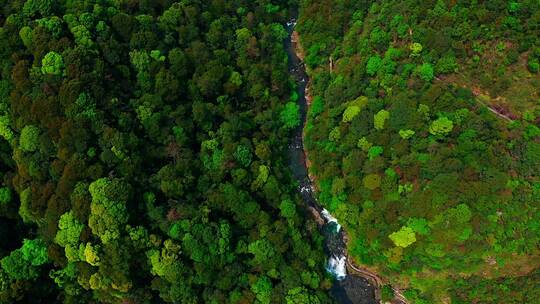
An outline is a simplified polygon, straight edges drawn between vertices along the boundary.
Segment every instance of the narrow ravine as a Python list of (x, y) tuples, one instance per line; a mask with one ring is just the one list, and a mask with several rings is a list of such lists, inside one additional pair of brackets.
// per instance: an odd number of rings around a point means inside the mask
[(289, 150), (290, 167), (299, 185), (299, 191), (310, 212), (320, 225), (321, 231), (325, 238), (325, 252), (328, 257), (326, 268), (334, 277), (335, 281), (332, 292), (338, 303), (355, 304), (372, 304), (377, 303), (376, 296), (376, 288), (363, 276), (347, 273), (347, 249), (345, 239), (345, 233), (335, 218), (325, 209), (320, 206), (316, 198), (314, 184), (309, 175), (303, 143), (303, 130), (306, 122), (308, 106), (306, 98), (306, 91), (308, 83), (308, 77), (303, 63), (297, 55), (297, 45), (292, 41), (296, 19), (291, 19), (287, 24), (288, 38), (285, 43), (289, 61), (289, 72), (295, 79), (302, 124), (295, 129)]

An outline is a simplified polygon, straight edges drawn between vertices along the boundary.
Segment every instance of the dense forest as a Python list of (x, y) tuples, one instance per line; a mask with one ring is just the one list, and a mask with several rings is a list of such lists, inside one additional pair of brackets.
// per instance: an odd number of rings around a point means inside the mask
[(311, 81), (311, 104), (305, 138), (311, 164), (310, 169), (317, 182), (320, 200), (343, 224), (349, 235), (349, 252), (358, 264), (367, 266), (384, 276), (394, 285), (406, 290), (403, 294), (413, 303), (538, 303), (540, 290), (540, 254), (540, 76), (540, 3), (536, 1), (456, 1), (444, 0), (416, 1), (361, 1), (302, 1), (298, 28)]
[(111, 0), (13, 0), (0, 3), (0, 136), (1, 175), (0, 202), (0, 303), (328, 303), (331, 278), (325, 272), (321, 237), (314, 222), (306, 219), (287, 166), (286, 151), (292, 128), (299, 124), (297, 108), (288, 106), (294, 88), (287, 70), (287, 57), (283, 46), (289, 9), (287, 1)]
[[(324, 238), (305, 207), (288, 164), (287, 150), (294, 129), (302, 124), (296, 89), (284, 45), (288, 20), (299, 11), (298, 30), (309, 77), (309, 109), (304, 138), (320, 203), (337, 217), (347, 233), (349, 253), (355, 264), (367, 267), (401, 290), (410, 303), (536, 303), (540, 297), (540, 22), (540, 2), (495, 0), (300, 0), (4, 0), (0, 5), (0, 270), (0, 303), (255, 303), (318, 304), (335, 302), (329, 291), (335, 279), (325, 271)], [(391, 299), (392, 288), (382, 289), (383, 299)]]

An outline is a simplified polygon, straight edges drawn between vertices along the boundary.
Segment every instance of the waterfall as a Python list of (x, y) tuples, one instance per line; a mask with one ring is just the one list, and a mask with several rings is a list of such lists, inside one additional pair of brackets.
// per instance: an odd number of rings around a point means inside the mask
[(336, 229), (336, 233), (338, 233), (340, 231), (341, 227), (336, 218), (331, 215), (328, 210), (324, 209), (323, 209), (321, 213), (321, 216), (329, 223), (327, 224), (334, 223), (335, 223)]
[(334, 276), (337, 280), (341, 280), (345, 279), (347, 275), (346, 270), (346, 258), (345, 256), (341, 256), (337, 257), (333, 255), (329, 258), (327, 265), (326, 270)]

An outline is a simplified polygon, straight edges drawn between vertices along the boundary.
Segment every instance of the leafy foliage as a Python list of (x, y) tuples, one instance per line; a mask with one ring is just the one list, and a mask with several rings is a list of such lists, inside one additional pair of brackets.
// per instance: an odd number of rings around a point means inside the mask
[(416, 242), (416, 240), (415, 233), (413, 229), (407, 226), (402, 226), (400, 230), (393, 233), (389, 235), (389, 237), (393, 242), (396, 246), (402, 247), (405, 248)]
[(433, 135), (438, 136), (444, 136), (451, 132), (454, 126), (452, 121), (446, 117), (441, 117), (436, 120), (432, 122), (429, 128), (429, 132)]
[(63, 59), (61, 55), (53, 51), (51, 51), (44, 56), (42, 60), (42, 65), (41, 70), (43, 74), (49, 74), (58, 75), (62, 73), (62, 68), (63, 70), (64, 64)]
[(40, 131), (36, 126), (31, 125), (27, 125), (22, 129), (19, 141), (20, 141), (20, 146), (23, 151), (30, 152), (34, 152), (38, 147), (38, 143)]
[(286, 103), (284, 108), (281, 112), (280, 115), (280, 119), (281, 121), (287, 129), (292, 129), (300, 125), (300, 117), (299, 106), (294, 102), (289, 102), (287, 103)]
[(389, 120), (390, 114), (391, 113), (385, 110), (381, 110), (375, 114), (374, 117), (374, 123), (375, 129), (380, 130), (384, 129), (385, 123), (388, 118)]
[[(131, 303), (211, 303), (286, 302), (290, 289), (312, 302), (329, 303), (330, 278), (324, 274), (324, 254), (315, 223), (297, 211), (301, 201), (291, 176), (286, 153), (292, 130), (301, 124), (301, 114), (289, 75), (284, 40), (289, 36), (284, 26), (294, 3), (259, 1), (70, 1), (3, 1), (0, 11), (0, 157), (3, 187), (0, 191), (0, 234), (0, 302)], [(38, 240), (21, 245), (24, 237)]]
[(350, 105), (352, 106), (347, 107), (343, 114), (342, 122), (351, 122), (360, 112), (360, 107), (355, 105)]
[[(317, 66), (307, 66), (311, 80), (310, 93), (324, 99), (323, 110), (316, 116), (309, 115), (304, 139), (311, 166), (310, 171), (316, 178), (320, 201), (334, 213), (350, 237), (349, 254), (356, 262), (376, 269), (394, 285), (401, 286), (407, 281), (406, 298), (412, 303), (454, 303), (502, 303), (514, 298), (532, 300), (539, 289), (514, 279), (519, 275), (534, 281), (537, 275), (531, 273), (539, 267), (538, 252), (540, 220), (535, 189), (539, 179), (534, 172), (540, 170), (537, 153), (540, 137), (536, 129), (540, 96), (537, 89), (540, 78), (534, 65), (540, 57), (539, 32), (529, 25), (537, 22), (540, 5), (534, 1), (440, 1), (422, 2), (385, 0), (381, 1), (349, 1), (301, 2), (298, 29), (307, 58), (315, 55), (322, 59)], [(367, 101), (355, 118), (346, 123), (342, 115), (356, 96), (367, 96)], [(484, 288), (477, 291), (469, 284), (494, 285), (494, 295)], [(339, 130), (340, 139), (331, 141), (328, 135)], [(336, 177), (344, 182), (334, 189)], [(455, 285), (468, 286), (462, 293)], [(460, 279), (465, 272), (471, 279)]]

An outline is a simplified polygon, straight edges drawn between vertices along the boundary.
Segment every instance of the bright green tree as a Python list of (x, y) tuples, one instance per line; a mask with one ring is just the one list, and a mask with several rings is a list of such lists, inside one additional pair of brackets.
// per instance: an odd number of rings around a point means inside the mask
[(6, 256), (0, 260), (0, 264), (2, 268), (8, 276), (14, 279), (19, 280), (27, 280), (34, 279), (38, 277), (39, 273), (37, 268), (32, 266), (27, 260), (25, 260), (20, 249), (12, 251), (10, 255)]
[(415, 233), (413, 229), (407, 226), (402, 226), (400, 230), (389, 235), (389, 238), (393, 241), (396, 246), (400, 247), (405, 248), (409, 246), (416, 241), (416, 238)]
[(416, 71), (416, 72), (420, 78), (424, 80), (429, 82), (429, 81), (433, 80), (434, 76), (434, 70), (433, 66), (429, 63), (424, 63), (418, 67)]
[(30, 240), (26, 239), (23, 241), (23, 245), (20, 250), (21, 250), (23, 257), (26, 261), (29, 261), (31, 265), (35, 266), (39, 266), (44, 264), (48, 262), (47, 247), (45, 243), (42, 239), (37, 238), (37, 239)]
[(49, 54), (48, 52), (42, 60), (42, 65), (41, 70), (43, 74), (61, 75), (59, 74), (61, 74), (64, 67), (64, 64), (63, 59), (61, 55), (53, 51), (49, 52)]
[(540, 69), (540, 62), (538, 58), (530, 58), (528, 61), (528, 67), (529, 71), (533, 73), (537, 73)]
[(372, 147), (372, 143), (369, 142), (366, 138), (367, 137), (363, 137), (358, 140), (357, 147), (361, 149), (366, 152)]
[(347, 107), (343, 114), (342, 121), (345, 122), (350, 122), (359, 114), (361, 110), (359, 106), (354, 105), (350, 105), (352, 106)]
[(366, 66), (366, 71), (368, 75), (373, 76), (382, 68), (383, 62), (381, 57), (377, 55), (369, 58), (369, 59)]
[(88, 224), (94, 234), (100, 238), (103, 243), (107, 243), (120, 237), (121, 232), (127, 222), (128, 218), (126, 203), (129, 193), (129, 187), (124, 181), (119, 179), (101, 178), (91, 183), (89, 189), (92, 199), (90, 207), (91, 211)]
[(72, 33), (74, 37), (77, 44), (82, 46), (86, 48), (91, 48), (94, 44), (93, 40), (92, 39), (92, 33), (83, 25), (79, 25), (72, 27), (70, 30)]
[(390, 113), (387, 111), (383, 109), (384, 110), (381, 110), (374, 115), (374, 125), (375, 129), (380, 130), (384, 129), (385, 121), (390, 118)]
[(28, 26), (23, 26), (19, 32), (19, 36), (21, 39), (24, 45), (28, 48), (32, 45), (33, 33), (32, 29)]
[(371, 161), (372, 160), (376, 157), (382, 154), (383, 152), (383, 147), (381, 146), (372, 146), (368, 151), (368, 157)]
[(85, 226), (77, 220), (71, 211), (68, 212), (63, 214), (60, 218), (58, 225), (59, 230), (58, 231), (55, 238), (55, 242), (60, 245), (64, 247), (71, 245), (75, 246), (79, 241), (80, 235)]
[(8, 115), (1, 115), (0, 118), (0, 135), (10, 143), (14, 136), (14, 134), (10, 126), (10, 120)]
[(0, 262), (3, 269), (11, 278), (25, 280), (37, 278), (39, 273), (37, 267), (42, 265), (48, 262), (47, 246), (43, 240), (38, 238), (38, 239), (31, 240), (25, 239), (21, 248), (12, 251), (11, 254), (3, 258)]
[(433, 135), (438, 136), (444, 136), (450, 133), (453, 129), (453, 121), (452, 121), (446, 117), (443, 116), (432, 122), (429, 128), (429, 132)]
[(429, 234), (430, 230), (428, 221), (424, 218), (416, 218), (412, 217), (414, 218), (409, 218), (407, 221), (407, 226), (414, 230), (417, 234), (425, 235)]
[(340, 141), (341, 137), (341, 132), (339, 128), (339, 127), (336, 126), (330, 131), (329, 136), (329, 140), (336, 143)]
[(401, 130), (400, 129), (399, 134), (402, 139), (408, 139), (412, 137), (415, 133), (415, 131), (408, 129), (406, 130)]
[(422, 52), (423, 48), (423, 47), (420, 43), (414, 42), (409, 47), (412, 53), (411, 52), (411, 56), (417, 56)]
[(284, 125), (286, 129), (292, 129), (300, 125), (301, 121), (300, 120), (300, 114), (299, 105), (294, 102), (288, 102), (283, 109), (280, 114), (280, 120)]

